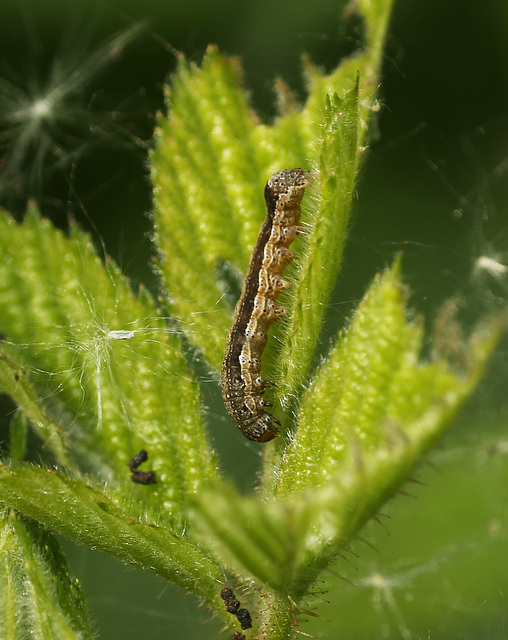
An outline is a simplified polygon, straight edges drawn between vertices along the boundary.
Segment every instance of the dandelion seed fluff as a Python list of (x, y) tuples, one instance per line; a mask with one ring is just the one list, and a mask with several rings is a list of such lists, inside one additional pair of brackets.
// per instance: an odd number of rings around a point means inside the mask
[(51, 112), (52, 108), (52, 104), (49, 100), (45, 98), (41, 98), (36, 100), (33, 104), (30, 110), (32, 117), (36, 119), (43, 119), (49, 116)]
[(113, 340), (125, 340), (134, 338), (136, 333), (134, 330), (112, 330), (106, 333), (106, 337)]
[(490, 257), (486, 256), (481, 256), (476, 260), (475, 267), (476, 272), (485, 272), (494, 277), (500, 277), (504, 275), (508, 272), (508, 266)]

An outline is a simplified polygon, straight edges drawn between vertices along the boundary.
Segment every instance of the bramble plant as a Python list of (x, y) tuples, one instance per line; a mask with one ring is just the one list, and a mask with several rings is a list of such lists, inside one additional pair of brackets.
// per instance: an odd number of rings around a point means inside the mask
[[(250, 111), (239, 84), (240, 68), (211, 46), (201, 68), (181, 60), (167, 96), (168, 116), (160, 118), (152, 160), (155, 208), (153, 220), (159, 272), (166, 291), (161, 302), (171, 311), (170, 321), (159, 303), (141, 288), (136, 296), (114, 262), (99, 258), (89, 237), (73, 224), (67, 236), (31, 210), (20, 225), (5, 213), (0, 216), (0, 389), (20, 407), (12, 421), (10, 456), (0, 468), (1, 532), (0, 637), (94, 638), (81, 588), (69, 572), (52, 530), (162, 577), (196, 595), (222, 620), (230, 635), (241, 628), (218, 595), (225, 584), (232, 584), (242, 604), (247, 600), (254, 627), (243, 632), (247, 638), (287, 639), (313, 585), (386, 501), (398, 491), (474, 389), (501, 334), (502, 322), (493, 320), (461, 344), (460, 368), (454, 353), (421, 362), (423, 327), (418, 318), (408, 319), (400, 259), (376, 278), (326, 359), (313, 369), (325, 312), (340, 266), (369, 117), (374, 107), (381, 55), (391, 0), (361, 0), (357, 3), (366, 27), (366, 48), (326, 76), (308, 63), (309, 97), (301, 110), (286, 101), (275, 125), (260, 124)], [(219, 370), (232, 313), (224, 282), (245, 269), (264, 214), (263, 189), (267, 177), (281, 168), (311, 168), (319, 176), (303, 203), (306, 234), (295, 242), (297, 257), (288, 276), (294, 284), (283, 302), (289, 311), (266, 355), (267, 378), (278, 383), (272, 394), (284, 433), (262, 449), (264, 462), (259, 491), (244, 497), (218, 470), (200, 404), (200, 391), (181, 332), (214, 372)], [(54, 460), (54, 469), (23, 463), (28, 425), (35, 431)], [(130, 483), (127, 462), (145, 448), (158, 483), (149, 487)]]

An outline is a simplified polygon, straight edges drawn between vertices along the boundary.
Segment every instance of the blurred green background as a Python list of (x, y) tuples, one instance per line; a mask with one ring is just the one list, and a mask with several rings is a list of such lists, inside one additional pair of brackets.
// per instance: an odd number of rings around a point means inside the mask
[[(229, 1), (119, 0), (108, 2), (49, 0), (3, 0), (0, 9), (0, 204), (21, 218), (29, 200), (35, 200), (46, 215), (64, 229), (70, 216), (92, 232), (100, 248), (114, 257), (134, 282), (156, 286), (149, 264), (151, 191), (146, 163), (156, 112), (164, 108), (162, 86), (175, 66), (175, 49), (199, 63), (209, 42), (243, 61), (245, 88), (261, 119), (268, 121), (276, 115), (273, 84), (280, 75), (301, 102), (306, 97), (301, 60), (303, 52), (327, 71), (362, 45), (362, 24), (345, 4), (328, 0), (233, 2)], [(362, 172), (345, 265), (329, 315), (327, 330), (331, 336), (342, 326), (376, 271), (390, 263), (396, 250), (404, 253), (403, 271), (411, 290), (411, 306), (424, 314), (430, 328), (444, 299), (459, 295), (463, 319), (467, 324), (505, 304), (508, 288), (508, 77), (508, 3), (504, 0), (421, 0), (417, 2), (396, 2), (384, 59), (379, 110), (372, 124), (369, 149)], [(328, 573), (316, 590), (320, 620), (303, 615), (301, 631), (324, 638), (506, 638), (507, 546), (507, 351), (501, 348), (486, 380), (432, 459), (436, 466), (419, 471), (425, 485), (408, 489), (417, 499), (400, 496), (363, 536), (379, 551), (357, 542), (335, 570), (355, 586)], [(192, 598), (117, 562), (63, 541), (74, 571), (82, 581), (103, 639), (214, 638), (220, 629)], [(225, 470), (247, 489), (255, 484), (257, 449), (240, 438), (224, 436), (225, 420), (216, 388), (204, 388), (211, 430)], [(246, 461), (238, 471), (237, 456)]]

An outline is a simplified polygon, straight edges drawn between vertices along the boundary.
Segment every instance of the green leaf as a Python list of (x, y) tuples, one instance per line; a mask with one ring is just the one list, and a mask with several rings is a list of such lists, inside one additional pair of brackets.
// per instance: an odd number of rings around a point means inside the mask
[(152, 156), (152, 177), (155, 187), (155, 206), (156, 240), (162, 250), (161, 273), (171, 297), (171, 309), (181, 321), (183, 329), (215, 368), (219, 368), (224, 348), (224, 339), (231, 321), (231, 313), (214, 273), (217, 260), (230, 260), (246, 268), (250, 248), (254, 244), (262, 218), (263, 202), (263, 180), (251, 139), (255, 120), (248, 109), (238, 81), (238, 65), (221, 57), (215, 48), (209, 48), (201, 69), (181, 61), (168, 98), (170, 120), (160, 118), (156, 149)]
[(70, 575), (61, 548), (55, 539), (36, 523), (22, 519), (14, 512), (2, 507), (0, 511), (0, 592), (2, 596), (2, 605), (0, 609), (0, 637), (5, 640), (19, 640), (29, 637), (43, 638), (49, 640), (83, 640), (95, 637), (91, 629), (83, 593), (77, 580)]
[[(216, 598), (222, 579), (221, 571), (198, 549), (168, 528), (154, 524), (151, 512), (143, 509), (140, 503), (123, 499), (110, 490), (107, 494), (80, 481), (72, 481), (58, 473), (28, 465), (19, 468), (0, 466), (0, 500), (50, 528), (76, 541), (112, 555), (127, 563), (133, 564), (185, 588), (210, 602)], [(223, 608), (218, 607), (219, 613), (223, 614)]]
[(359, 164), (359, 128), (358, 83), (356, 82), (346, 93), (343, 101), (336, 94), (328, 98), (322, 130), (319, 181), (319, 209), (313, 216), (310, 225), (309, 237), (296, 261), (296, 286), (288, 297), (289, 319), (286, 323), (275, 327), (276, 342), (280, 344), (274, 373), (265, 376), (269, 379), (279, 380), (276, 395), (284, 410), (283, 424), (287, 425), (293, 415), (304, 384), (307, 378), (320, 334), (324, 316), (340, 267), (353, 198), (353, 192)]
[[(69, 449), (83, 468), (94, 468), (104, 477), (115, 478), (116, 483), (132, 485), (127, 462), (142, 449), (148, 450), (150, 468), (154, 470), (159, 482), (148, 490), (142, 486), (143, 499), (164, 507), (165, 516), (181, 523), (182, 514), (178, 509), (202, 483), (217, 476), (207, 444), (201, 417), (198, 385), (189, 372), (178, 333), (164, 318), (151, 298), (143, 290), (135, 297), (127, 280), (109, 259), (103, 265), (88, 236), (74, 226), (68, 238), (32, 211), (21, 225), (4, 213), (0, 213), (0, 330), (5, 337), (0, 365), (0, 389), (12, 396), (62, 465), (75, 469), (77, 463), (69, 460)], [(64, 448), (63, 431), (66, 435), (67, 453)]]
[(361, 464), (362, 457), (383, 448), (400, 439), (425, 451), (430, 445), (429, 438), (438, 438), (457, 408), (473, 389), (492, 349), (499, 339), (502, 324), (492, 326), (492, 336), (484, 336), (478, 348), (474, 341), (480, 337), (474, 335), (469, 346), (469, 370), (457, 374), (444, 358), (426, 363), (419, 361), (422, 344), (422, 326), (420, 320), (406, 321), (405, 292), (399, 278), (399, 262), (395, 267), (376, 279), (358, 309), (348, 330), (342, 335), (327, 361), (319, 370), (302, 400), (299, 430), (288, 448), (279, 474), (278, 495), (287, 496), (302, 490), (316, 488), (329, 482), (338, 472), (354, 463)]

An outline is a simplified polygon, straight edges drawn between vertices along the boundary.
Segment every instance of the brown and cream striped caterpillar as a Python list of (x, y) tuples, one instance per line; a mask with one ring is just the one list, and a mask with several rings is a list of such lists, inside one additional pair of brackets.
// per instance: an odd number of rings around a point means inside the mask
[(301, 203), (305, 190), (313, 179), (311, 172), (298, 169), (278, 171), (269, 178), (265, 190), (267, 214), (252, 254), (240, 297), (235, 309), (233, 323), (227, 338), (226, 349), (222, 365), (221, 378), (222, 393), (227, 412), (247, 439), (263, 443), (271, 440), (279, 433), (276, 425), (280, 423), (264, 408), (273, 406), (263, 400), (263, 391), (274, 383), (261, 379), (261, 357), (267, 341), (267, 332), (272, 323), (287, 312), (285, 308), (276, 304), (279, 293), (289, 287), (289, 282), (282, 277), (283, 270), (293, 258), (294, 254), (288, 247), (300, 232)]

